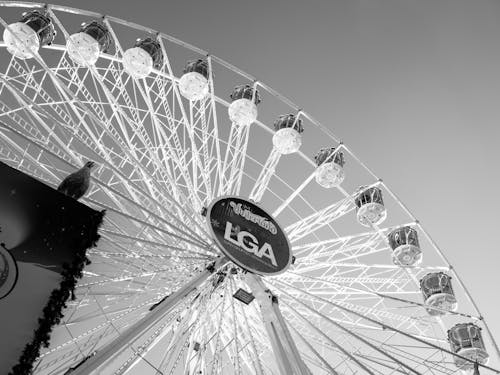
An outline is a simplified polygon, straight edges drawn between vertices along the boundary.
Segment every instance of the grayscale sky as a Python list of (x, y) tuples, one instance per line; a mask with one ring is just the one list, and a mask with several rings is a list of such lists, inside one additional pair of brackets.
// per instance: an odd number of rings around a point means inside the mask
[(500, 179), (500, 125), (500, 2), (495, 0), (279, 0), (227, 0), (141, 1), (54, 0), (58, 3), (108, 14), (154, 28), (209, 51), (253, 75), (298, 103), (337, 135), (394, 190), (427, 229), (447, 255), (474, 297), (498, 341), (500, 337), (500, 322), (498, 318), (500, 277), (500, 251), (496, 235), (499, 230), (500, 194), (496, 192)]

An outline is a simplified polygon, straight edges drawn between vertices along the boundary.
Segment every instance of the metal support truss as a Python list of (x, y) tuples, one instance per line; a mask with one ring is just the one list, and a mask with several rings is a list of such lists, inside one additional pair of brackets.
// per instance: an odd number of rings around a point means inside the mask
[(273, 147), (273, 148), (253, 188), (250, 194), (250, 199), (258, 203), (262, 198), (262, 197), (268, 186), (272, 176), (274, 175), (276, 167), (281, 157), (281, 153), (277, 149)]
[(76, 370), (72, 375), (87, 375), (98, 369), (115, 358), (132, 342), (156, 324), (172, 310), (183, 299), (194, 292), (201, 285), (207, 280), (214, 271), (218, 269), (228, 261), (226, 257), (220, 257), (210, 266), (177, 291), (161, 302), (149, 313), (142, 319), (134, 324), (113, 341), (105, 346), (96, 353), (96, 355), (89, 359)]
[(278, 367), (281, 375), (311, 375), (311, 372), (302, 360), (293, 340), (283, 317), (279, 309), (277, 297), (265, 286), (260, 277), (251, 273), (247, 273), (246, 281), (259, 303), (263, 321), (267, 331)]

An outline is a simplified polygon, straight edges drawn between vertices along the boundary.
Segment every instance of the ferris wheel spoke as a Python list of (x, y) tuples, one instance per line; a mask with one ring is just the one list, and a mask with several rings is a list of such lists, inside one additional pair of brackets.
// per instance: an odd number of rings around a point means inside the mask
[[(215, 327), (216, 329), (215, 338), (215, 342), (213, 348), (213, 357), (210, 363), (207, 364), (207, 368), (211, 369), (208, 374), (215, 375), (217, 366), (219, 366), (223, 359), (220, 357), (222, 356), (221, 351), (223, 344), (222, 340), (223, 320), (224, 316), (226, 312), (226, 302), (228, 295), (223, 293), (222, 302), (220, 308), (218, 312), (218, 320)], [(227, 288), (227, 284), (224, 284), (224, 289)]]
[[(184, 133), (187, 132), (189, 138), (189, 142), (192, 148), (190, 152), (191, 162), (194, 165), (200, 165), (200, 155), (195, 150), (195, 134), (194, 136), (192, 125), (184, 108), (177, 84), (174, 79), (170, 79), (172, 100), (162, 100), (158, 101), (159, 107), (163, 107), (164, 114), (171, 127), (170, 138), (173, 142), (172, 150), (185, 150), (186, 146), (182, 147), (182, 143), (179, 137), (179, 129)], [(178, 160), (178, 168), (182, 175), (188, 188), (192, 202), (196, 211), (201, 209), (201, 203), (198, 194), (193, 185), (193, 181), (197, 175), (190, 176), (186, 166), (188, 163), (184, 156), (183, 158)], [(164, 68), (166, 68), (169, 76), (174, 77), (167, 53), (162, 39), (160, 37), (159, 41), (164, 55)], [(175, 108), (181, 116), (176, 120), (174, 116)], [(163, 79), (160, 83), (161, 87), (167, 82)], [(168, 103), (172, 103), (172, 108), (170, 108)], [(163, 94), (164, 90), (158, 91)], [(177, 128), (182, 126), (182, 130)], [(158, 113), (156, 111), (152, 113)]]
[(308, 342), (293, 325), (290, 325), (291, 330), (294, 332), (295, 336), (299, 337), (300, 339), (313, 354), (320, 362), (323, 366), (319, 366), (318, 364), (313, 362), (315, 365), (323, 369), (324, 370), (328, 370), (330, 374), (336, 375), (340, 374), (330, 365), (326, 359), (322, 356), (318, 352), (309, 341)]
[[(105, 233), (112, 237), (125, 239), (133, 241), (133, 243), (139, 243), (143, 245), (151, 246), (151, 250), (157, 250), (157, 248), (162, 248), (170, 250), (182, 252), (183, 251), (190, 251), (183, 248), (165, 243), (150, 240), (140, 237), (136, 237), (121, 233), (105, 229), (100, 232)], [(208, 255), (200, 252), (199, 256), (183, 256), (163, 254), (141, 254), (140, 256), (161, 258), (166, 259), (172, 258), (174, 257), (182, 259), (202, 260), (204, 261), (212, 258)], [(132, 257), (139, 257), (135, 253)], [(89, 252), (92, 254), (92, 251)]]
[[(28, 147), (22, 148), (19, 144), (7, 137), (0, 140), (0, 152), (4, 161), (8, 164), (14, 165), (17, 169), (24, 171), (33, 175), (43, 181), (45, 181), (52, 185), (59, 182), (58, 176), (51, 170), (44, 165), (38, 162), (36, 158), (30, 154), (31, 150)], [(5, 146), (1, 146), (2, 142)], [(0, 121), (0, 126), (3, 125)]]
[(382, 355), (393, 361), (413, 373), (417, 375), (422, 375), (421, 373), (392, 355), (388, 353), (353, 331), (349, 329), (343, 325), (331, 319), (325, 315), (309, 306), (287, 292), (280, 288), (280, 292), (294, 300), (297, 304), (301, 306), (315, 315), (319, 316), (320, 318), (336, 327), (339, 331), (343, 331), (357, 340), (361, 342), (370, 348), (378, 352)]
[[(242, 303), (236, 303), (234, 297), (231, 301), (232, 308), (234, 329), (233, 332), (233, 341), (235, 344), (235, 349), (234, 349), (236, 361), (232, 360), (236, 365), (234, 369), (235, 373), (240, 374), (243, 366), (249, 371), (261, 375), (263, 371), (262, 365), (260, 357), (262, 352), (257, 349), (257, 345), (254, 336), (263, 334), (263, 332), (258, 333), (258, 332), (251, 329), (249, 323), (247, 315), (246, 308), (243, 308)], [(236, 292), (237, 284), (233, 275), (229, 274), (230, 292), (231, 296)], [(238, 354), (241, 353), (241, 361)], [(242, 316), (243, 316), (243, 319), (237, 319)]]
[[(57, 154), (60, 155), (60, 153)], [(61, 143), (60, 141), (59, 143)], [(41, 146), (43, 147), (43, 145)], [(43, 148), (41, 149), (43, 150)], [(109, 186), (108, 184), (107, 186)], [(133, 203), (135, 203), (134, 201)]]
[[(140, 160), (146, 155), (158, 167), (154, 173), (159, 173), (162, 180), (168, 181), (171, 183), (166, 186), (167, 190), (176, 190), (176, 195), (179, 200), (181, 193), (177, 188), (177, 184), (172, 179), (169, 168), (160, 168), (164, 165), (159, 159), (155, 152), (158, 148), (152, 142), (136, 111), (132, 111), (131, 118), (125, 113), (124, 108), (130, 108), (132, 104), (125, 87), (120, 87), (121, 77), (116, 75), (117, 69), (107, 69), (104, 73), (110, 72), (114, 73), (112, 77), (114, 86), (118, 88), (116, 97), (111, 93), (103, 79), (95, 68), (90, 68), (92, 80), (98, 94), (103, 90), (108, 99), (98, 101), (108, 103), (113, 110), (113, 116), (107, 117), (104, 106), (97, 107), (97, 115), (102, 122), (107, 124), (114, 120), (118, 125), (121, 130), (121, 134), (114, 132), (115, 141), (121, 144), (122, 149), (137, 150), (138, 148), (136, 142), (143, 144), (147, 153), (140, 156), (133, 152), (131, 160)], [(158, 188), (158, 184), (154, 184), (154, 180), (158, 178), (154, 175), (150, 175), (147, 168), (142, 168), (140, 172), (143, 178), (138, 178), (139, 181), (144, 180), (146, 187), (150, 190), (154, 189), (152, 185)], [(161, 150), (170, 150), (174, 149), (169, 144), (165, 145), (159, 137)], [(147, 104), (149, 99), (140, 85), (137, 85), (139, 90)], [(154, 113), (150, 105), (144, 112), (146, 115)], [(118, 103), (118, 99), (122, 99), (125, 103), (121, 105)], [(92, 94), (88, 93), (86, 99), (92, 99)], [(131, 129), (127, 131), (126, 123)], [(109, 130), (114, 128), (108, 126)], [(153, 115), (153, 123), (155, 123)], [(125, 121), (121, 119), (123, 117)]]
[[(238, 314), (243, 317), (243, 322), (235, 316), (235, 320), (240, 327), (240, 332), (251, 348), (248, 352), (249, 362), (251, 361), (252, 365), (251, 370), (248, 364), (249, 369), (254, 372), (258, 375), (263, 375), (263, 369), (262, 364), (256, 342), (255, 343), (254, 335), (251, 330), (246, 310), (241, 304), (237, 304), (239, 310)], [(233, 295), (236, 290), (236, 283), (233, 277), (230, 278), (231, 286), (231, 292)]]
[[(155, 345), (155, 343), (162, 339), (166, 333), (166, 329), (167, 323), (164, 323), (153, 332), (146, 340), (146, 341), (136, 348), (132, 348), (133, 353), (114, 373), (114, 375), (121, 375), (126, 373), (130, 370), (142, 360), (144, 360), (143, 353), (147, 352), (149, 349)], [(153, 368), (158, 369), (152, 365)]]
[[(381, 327), (385, 330), (391, 331), (395, 334), (398, 334), (405, 338), (418, 342), (426, 347), (434, 349), (453, 356), (458, 357), (472, 363), (473, 361), (440, 346), (428, 341), (428, 338), (422, 338), (417, 335), (409, 333), (401, 329), (391, 326), (380, 320), (371, 317), (366, 314), (361, 313), (343, 305), (310, 293), (302, 289), (293, 288), (296, 290), (305, 295), (309, 296), (345, 312), (356, 316)], [(349, 331), (348, 334), (353, 335), (358, 338), (360, 336), (351, 331), (322, 314), (301, 301), (282, 288), (279, 288), (280, 292), (293, 300), (298, 304), (302, 306), (306, 309), (319, 316), (344, 331)], [(500, 374), (500, 370), (494, 369), (483, 364), (481, 366)], [(377, 351), (379, 351), (371, 344), (366, 344)], [(394, 360), (395, 359), (381, 352), (390, 359)], [(360, 341), (364, 342), (367, 340), (360, 337)], [(401, 364), (398, 360), (397, 363)]]
[[(2, 82), (2, 86), (6, 87), (15, 99), (32, 117), (48, 134), (52, 133), (50, 128), (44, 120), (33, 109), (33, 103), (28, 103), (27, 99), (23, 93), (13, 86), (2, 76), (0, 76), (0, 81)], [(52, 134), (52, 139), (57, 145), (63, 149), (66, 154), (70, 156), (73, 162), (79, 161), (78, 157), (75, 154), (67, 145), (64, 141), (54, 134)], [(36, 128), (34, 136), (40, 135), (40, 131)], [(42, 137), (42, 142), (47, 142), (49, 138)]]
[[(195, 102), (190, 102), (190, 111), (191, 123), (195, 131), (198, 136), (200, 145), (198, 146), (201, 160), (201, 164), (199, 168), (201, 173), (203, 183), (206, 189), (205, 200), (210, 200), (214, 198), (214, 188), (211, 175), (216, 176), (218, 159), (220, 156), (220, 152), (218, 140), (218, 130), (215, 125), (210, 128), (210, 124), (215, 123), (216, 121), (211, 98)], [(214, 181), (217, 180), (215, 176)]]
[(347, 199), (347, 198), (332, 204), (286, 227), (285, 230), (289, 239), (292, 244), (300, 239), (305, 237), (313, 233), (322, 227), (329, 224), (335, 220), (348, 213), (354, 209), (351, 199)]
[(163, 373), (171, 374), (174, 370), (178, 369), (180, 358), (183, 355), (189, 340), (192, 327), (190, 322), (197, 319), (199, 313), (194, 308), (194, 306), (189, 306), (184, 312), (177, 327), (172, 339), (170, 340), (170, 344), (166, 351), (167, 354), (164, 361), (166, 368), (159, 367)]
[[(212, 274), (209, 270), (205, 270), (192, 280), (159, 304), (155, 309), (150, 312), (128, 329), (120, 336), (98, 352), (97, 355), (86, 362), (75, 372), (75, 375), (87, 373), (96, 369), (106, 362), (110, 361), (111, 357), (127, 345), (127, 343), (132, 341), (132, 338), (137, 337), (143, 333), (174, 308), (178, 305), (179, 301), (186, 301), (188, 296)], [(220, 258), (214, 263), (215, 270), (228, 261), (224, 258)]]
[[(105, 209), (111, 212), (113, 212), (126, 218), (130, 220), (155, 230), (156, 231), (161, 232), (167, 235), (186, 243), (213, 253), (208, 244), (201, 242), (197, 239), (192, 239), (191, 235), (188, 237), (179, 235), (174, 232), (169, 231), (161, 227), (153, 225), (145, 221), (133, 216), (120, 211), (112, 207), (106, 205), (102, 202), (96, 201), (90, 198), (85, 198), (90, 202), (96, 204)], [(204, 255), (204, 253), (196, 253), (199, 255)], [(190, 251), (189, 249), (184, 251)]]
[(264, 165), (254, 185), (250, 194), (249, 199), (250, 199), (256, 202), (260, 201), (267, 188), (272, 176), (274, 175), (276, 167), (282, 155), (274, 146)]
[(246, 152), (248, 144), (250, 126), (235, 124), (237, 123), (232, 123), (229, 136), (226, 147), (226, 150), (223, 163), (221, 169), (219, 192), (219, 195), (238, 194), (241, 186), (242, 177), (244, 172), (244, 165), (246, 157)]
[[(129, 148), (137, 150), (141, 148), (135, 142), (140, 142), (143, 146), (149, 160), (147, 164), (152, 162), (159, 167), (150, 178), (159, 178), (154, 175), (158, 173), (161, 179), (171, 181), (167, 188), (171, 192), (176, 189), (176, 185), (172, 183), (171, 171), (162, 163), (157, 154), (158, 149), (167, 149), (150, 137), (144, 126), (144, 123), (151, 112), (147, 106), (142, 111), (142, 117), (138, 110), (139, 104), (137, 99), (133, 102), (129, 95), (126, 86), (126, 82), (123, 82), (123, 77), (118, 75), (118, 68), (117, 63), (111, 63), (116, 66), (104, 72), (106, 74), (111, 74), (114, 82), (114, 87), (116, 95), (109, 91), (105, 82), (106, 76), (102, 77), (96, 69), (91, 69), (94, 75), (103, 88), (106, 94), (112, 100), (108, 100), (117, 110), (113, 112), (118, 114), (115, 118), (123, 117), (125, 121), (119, 121), (119, 124), (125, 137), (125, 141), (129, 146)], [(137, 89), (143, 98), (142, 103), (148, 100), (141, 86), (132, 81), (132, 85)], [(125, 124), (130, 127), (130, 131), (127, 131)], [(130, 81), (130, 76), (126, 78)]]
[[(403, 280), (399, 281), (395, 275), (388, 275), (388, 277), (375, 277), (362, 275), (358, 277), (350, 276), (318, 276), (314, 277), (291, 272), (286, 275), (282, 275), (277, 281), (296, 283), (310, 290), (327, 295), (327, 294), (332, 293), (336, 295), (346, 295), (351, 294), (353, 298), (358, 298), (378, 292), (392, 294), (420, 294), (420, 290), (416, 291), (414, 289), (405, 287), (411, 282), (408, 280)], [(348, 272), (348, 275), (352, 275), (352, 272)], [(353, 293), (356, 289), (359, 293)]]
[(328, 335), (322, 330), (315, 325), (308, 319), (304, 315), (300, 313), (295, 309), (284, 302), (284, 305), (288, 307), (287, 311), (290, 311), (294, 315), (304, 322), (314, 331), (321, 336), (341, 353), (355, 363), (358, 367), (362, 369), (371, 375), (377, 375), (364, 364), (356, 358), (347, 350), (341, 345), (332, 339), (331, 335)]
[[(36, 162), (32, 158), (32, 162), (35, 164), (36, 164), (40, 165), (39, 160)], [(44, 148), (44, 144), (40, 145), (37, 143), (41, 148), (43, 153)], [(101, 185), (108, 187), (107, 188), (111, 190), (109, 187), (109, 184), (105, 184), (105, 183)], [(130, 201), (129, 199), (129, 202), (133, 202), (132, 203), (137, 205), (138, 204), (134, 202), (136, 201)], [(56, 156), (59, 156), (60, 154), (61, 153), (57, 153)], [(159, 216), (155, 216), (161, 220), (162, 220)], [(23, 153), (26, 158), (26, 154), (24, 151)], [(12, 132), (13, 131), (15, 130), (11, 128)], [(41, 154), (41, 152), (39, 155), (40, 158)], [(115, 194), (118, 192), (114, 191)], [(47, 170), (47, 167), (44, 168)], [(22, 151), (20, 150), (18, 149), (18, 151)], [(127, 199), (126, 197), (125, 199)], [(29, 158), (29, 155), (28, 156)]]
[[(83, 117), (88, 117), (93, 122), (99, 125), (102, 130), (113, 139), (114, 137), (116, 141), (115, 135), (108, 127), (104, 126), (98, 117), (90, 111), (88, 109), (71, 91), (68, 87), (64, 85), (52, 71), (50, 71), (41, 58), (37, 55), (37, 60), (44, 68), (48, 72), (50, 77), (61, 94), (67, 101), (70, 97), (73, 99), (68, 102), (74, 113), (83, 126), (84, 126), (88, 132), (90, 130)], [(147, 172), (140, 162), (136, 159), (124, 148), (121, 150), (127, 155), (129, 159), (134, 161), (136, 166), (139, 166), (141, 171)], [(106, 159), (110, 160), (108, 153), (100, 146), (96, 139), (96, 136), (90, 131), (89, 133), (100, 150), (104, 155)], [(83, 108), (83, 112), (78, 111), (76, 104)], [(174, 206), (180, 207), (175, 200), (171, 200)], [(157, 188), (159, 188), (158, 184), (152, 180), (152, 184)], [(193, 223), (200, 229), (201, 229), (197, 223)]]
[[(183, 147), (178, 135), (181, 124), (180, 120), (173, 118), (170, 108), (163, 103), (169, 99), (165, 96), (170, 94), (170, 92), (173, 88), (172, 83), (168, 89), (165, 89), (166, 81), (158, 77), (150, 84), (145, 80), (136, 86), (143, 97), (148, 109), (148, 114), (151, 118), (153, 126), (153, 136), (159, 146), (158, 152), (164, 155), (163, 160), (170, 160), (170, 164), (158, 160), (157, 163), (166, 164), (169, 172), (167, 175), (170, 183), (170, 188), (175, 191), (175, 196), (181, 200), (187, 200), (184, 197), (185, 193), (189, 193), (191, 202), (196, 205), (199, 198), (193, 195), (193, 191), (192, 182), (186, 167), (188, 154)], [(183, 192), (178, 186), (182, 185), (186, 186), (187, 191)], [(164, 108), (159, 106), (155, 108), (154, 103), (160, 103)], [(159, 86), (158, 92), (154, 89), (154, 84)], [(164, 126), (164, 122), (169, 124), (168, 128)]]
[[(399, 327), (422, 337), (429, 338), (428, 332), (432, 330), (433, 326), (432, 322), (427, 322), (412, 316), (403, 315), (393, 312), (394, 308), (386, 306), (382, 304), (383, 300), (378, 296), (370, 298), (378, 302), (372, 302), (372, 307), (365, 307), (364, 302), (371, 300), (366, 297), (360, 300), (355, 297), (351, 298), (345, 295), (335, 297), (336, 303), (365, 315), (377, 317), (391, 323), (393, 325)], [(332, 319), (342, 324), (347, 325), (375, 330), (380, 330), (380, 327), (372, 324), (365, 324), (358, 318), (354, 319), (343, 311), (338, 311), (326, 302), (319, 299), (322, 298), (326, 301), (330, 301), (333, 299), (315, 291), (301, 292), (295, 298), (301, 298), (302, 301), (306, 300), (319, 311), (323, 311)], [(272, 285), (278, 288), (283, 288), (285, 285), (289, 291), (295, 291), (295, 295), (300, 290), (306, 288), (299, 288), (292, 284), (279, 282), (279, 286), (273, 283)], [(336, 296), (335, 292), (330, 295)]]
[(313, 172), (303, 181), (299, 187), (294, 190), (293, 191), (280, 205), (273, 213), (273, 217), (276, 217), (283, 212), (284, 209), (288, 207), (293, 200), (298, 196), (300, 196), (300, 194), (308, 185), (311, 181), (315, 178), (316, 172)]

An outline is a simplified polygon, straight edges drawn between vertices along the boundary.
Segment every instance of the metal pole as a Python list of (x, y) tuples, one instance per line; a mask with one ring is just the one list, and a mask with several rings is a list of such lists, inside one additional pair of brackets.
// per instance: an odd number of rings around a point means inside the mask
[(267, 331), (278, 367), (281, 375), (313, 375), (301, 358), (298, 350), (291, 336), (285, 321), (279, 309), (277, 297), (265, 286), (260, 277), (252, 273), (247, 273), (246, 280), (257, 300), (260, 306), (262, 318)]
[(149, 313), (142, 319), (133, 325), (113, 341), (97, 351), (93, 357), (89, 359), (76, 370), (72, 375), (87, 375), (98, 369), (118, 356), (127, 346), (160, 321), (166, 315), (184, 298), (193, 292), (210, 277), (209, 276), (229, 260), (224, 256), (217, 259), (214, 264), (208, 267), (188, 283), (160, 303)]

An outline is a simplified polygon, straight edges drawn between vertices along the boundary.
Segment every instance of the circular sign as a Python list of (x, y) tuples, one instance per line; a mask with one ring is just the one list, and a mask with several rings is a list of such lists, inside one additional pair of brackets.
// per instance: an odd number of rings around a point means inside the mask
[(18, 276), (18, 272), (17, 263), (14, 258), (11, 254), (4, 246), (0, 246), (0, 299), (6, 297), (13, 289), (17, 282)]
[(275, 275), (283, 272), (289, 267), (292, 258), (288, 239), (274, 218), (253, 202), (234, 196), (224, 196), (213, 201), (207, 210), (207, 221), (212, 233), (222, 252), (236, 264), (246, 270), (263, 275)]

